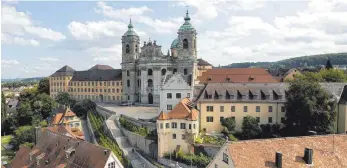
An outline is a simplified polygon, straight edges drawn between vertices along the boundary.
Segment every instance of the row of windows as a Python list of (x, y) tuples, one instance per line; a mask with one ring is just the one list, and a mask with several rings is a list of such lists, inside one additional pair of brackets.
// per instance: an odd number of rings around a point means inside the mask
[[(206, 118), (206, 122), (214, 122), (214, 117), (212, 116), (207, 116)], [(268, 117), (268, 123), (273, 123), (273, 121), (272, 117)], [(285, 117), (281, 117), (281, 123), (284, 123)], [(256, 117), (256, 119), (258, 122), (259, 124), (260, 120), (260, 117)], [(224, 119), (224, 117), (220, 117), (220, 121), (221, 123)], [(236, 121), (235, 118), (236, 117), (230, 117), (235, 121)], [(244, 119), (246, 118), (245, 116)]]
[[(172, 93), (167, 93), (167, 99), (172, 99)], [(181, 99), (181, 93), (176, 93), (176, 99)], [(190, 98), (190, 93), (187, 93), (187, 98)]]
[[(214, 106), (206, 106), (206, 111), (209, 112), (213, 112), (214, 110)], [(255, 111), (257, 112), (261, 112), (261, 108), (260, 106), (256, 106)], [(273, 112), (273, 106), (268, 106), (268, 112)], [(243, 106), (243, 110), (244, 112), (248, 112), (248, 106)], [(235, 106), (231, 106), (231, 112), (235, 112), (236, 110), (235, 111)], [(220, 112), (224, 112), (224, 106), (220, 106)], [(285, 112), (285, 106), (281, 106), (281, 112)]]
[(63, 76), (59, 76), (61, 77), (51, 77), (52, 80), (67, 80), (72, 77)]
[(73, 96), (77, 99), (83, 99), (98, 100), (121, 100), (120, 96), (105, 96), (105, 95), (101, 97), (100, 95), (75, 95)]
[[(182, 140), (185, 140), (186, 139), (186, 135), (184, 134), (182, 134), (181, 137)], [(173, 139), (177, 139), (177, 135), (176, 134), (172, 134), (172, 137)]]
[[(171, 124), (171, 128), (176, 129), (177, 129), (177, 122), (172, 122)], [(186, 123), (180, 123), (180, 129), (186, 129)], [(165, 128), (170, 128), (170, 123), (165, 123)], [(162, 123), (160, 123), (160, 129), (163, 129), (164, 128), (164, 124)], [(188, 124), (188, 129), (192, 129), (192, 124)], [(193, 129), (197, 128), (196, 127), (195, 123), (194, 125), (193, 123)]]
[[(122, 84), (122, 82), (113, 82), (115, 81), (111, 82), (109, 81), (105, 82), (107, 81), (101, 82), (101, 81), (99, 82), (72, 82), (68, 83), (68, 86), (95, 86), (93, 85), (98, 86), (99, 83), (99, 86), (116, 86), (114, 85), (118, 86)], [(49, 84), (52, 86), (65, 86), (65, 83), (63, 82), (53, 82)]]
[[(147, 75), (150, 76), (154, 75), (153, 74), (153, 70), (152, 69), (148, 69), (147, 71)], [(161, 71), (161, 75), (163, 76), (166, 75), (167, 70), (166, 69), (162, 69)], [(184, 75), (187, 75), (188, 73), (188, 71), (185, 67), (183, 71)], [(130, 76), (130, 72), (128, 69), (126, 72), (127, 77), (128, 76)], [(138, 69), (137, 76), (141, 76), (141, 71), (139, 70)], [(173, 74), (177, 73), (177, 69), (173, 69)]]
[[(86, 88), (82, 89), (84, 88), (70, 88), (69, 87), (68, 92), (90, 92), (95, 93), (93, 92), (98, 92), (103, 93), (101, 92), (107, 93), (111, 93), (111, 89), (107, 89), (101, 90), (103, 89)], [(50, 91), (53, 92), (65, 92), (65, 89), (63, 88), (56, 88), (52, 89), (51, 87)], [(122, 93), (122, 89), (114, 89), (113, 87), (112, 92), (115, 93)]]
[[(205, 91), (204, 99), (223, 99), (223, 98), (228, 100), (232, 99), (232, 100), (236, 98), (238, 100), (246, 99), (246, 98), (250, 100), (257, 100), (258, 98), (262, 100), (270, 100), (270, 95), (266, 95), (262, 93), (260, 96), (259, 98), (258, 95), (255, 95), (249, 92), (248, 95), (249, 96), (243, 95), (242, 95), (238, 90), (236, 95), (233, 95), (229, 94), (226, 90), (226, 92), (225, 96), (221, 94), (217, 94), (216, 90), (214, 95), (210, 94)], [(276, 94), (278, 93), (273, 92), (273, 96), (272, 99), (275, 100), (279, 100), (283, 98), (283, 96), (281, 95)], [(286, 95), (286, 92), (285, 93)]]

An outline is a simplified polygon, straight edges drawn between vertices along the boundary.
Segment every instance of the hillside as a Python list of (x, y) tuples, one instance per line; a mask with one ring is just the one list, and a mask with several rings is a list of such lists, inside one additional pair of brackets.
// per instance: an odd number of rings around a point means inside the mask
[(240, 68), (257, 67), (272, 69), (279, 69), (277, 68), (287, 69), (301, 67), (315, 67), (323, 65), (325, 65), (327, 60), (330, 59), (333, 65), (347, 65), (347, 53), (334, 53), (330, 54), (325, 54), (306, 56), (297, 57), (278, 61), (276, 62), (254, 62), (236, 63), (230, 64), (222, 67), (236, 68)]

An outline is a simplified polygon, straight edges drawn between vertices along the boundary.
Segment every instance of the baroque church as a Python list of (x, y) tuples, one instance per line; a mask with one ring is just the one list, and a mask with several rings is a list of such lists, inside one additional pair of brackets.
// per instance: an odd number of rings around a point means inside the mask
[(146, 42), (145, 40), (141, 47), (140, 38), (134, 30), (131, 20), (128, 26), (128, 29), (122, 37), (122, 61), (121, 65), (122, 69), (123, 95), (126, 100), (129, 103), (152, 104), (159, 105), (160, 101), (160, 88), (169, 76), (180, 74), (188, 84), (192, 86), (197, 78), (197, 62), (198, 64), (196, 41), (197, 35), (196, 31), (190, 22), (191, 19), (187, 10), (183, 25), (177, 30), (178, 37), (172, 42), (170, 50), (166, 55), (162, 53), (161, 46), (157, 44), (155, 40)]

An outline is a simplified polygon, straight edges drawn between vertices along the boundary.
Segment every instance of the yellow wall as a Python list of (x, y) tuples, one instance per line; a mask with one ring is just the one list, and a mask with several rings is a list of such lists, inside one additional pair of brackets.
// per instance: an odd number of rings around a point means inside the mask
[[(195, 139), (199, 132), (199, 125), (198, 121), (189, 121), (181, 119), (173, 119), (171, 120), (157, 120), (158, 145), (158, 155), (159, 157), (163, 157), (165, 153), (170, 152), (172, 153), (176, 148), (179, 144), (180, 145), (183, 152), (188, 154), (191, 150), (192, 145), (186, 140), (182, 140), (182, 135), (186, 133), (186, 132), (192, 135)], [(181, 129), (180, 127), (180, 123), (186, 123), (186, 129)], [(176, 122), (177, 124), (177, 128), (171, 128), (171, 124), (172, 122)], [(166, 123), (169, 123), (170, 128), (167, 129), (165, 126)], [(173, 139), (173, 134), (176, 134), (176, 139)], [(163, 129), (161, 129), (160, 124), (163, 124)], [(193, 129), (189, 129), (189, 124), (193, 125), (190, 127)], [(195, 130), (194, 127), (194, 123), (195, 125)]]
[(302, 74), (297, 70), (293, 70), (293, 71), (286, 75), (283, 79), (284, 81), (289, 80), (293, 80), (295, 77), (296, 76), (299, 74)]
[[(67, 92), (72, 95), (75, 99), (79, 100), (88, 99), (95, 100), (99, 100), (100, 102), (100, 95), (103, 95), (103, 101), (108, 102), (116, 101), (121, 101), (123, 89), (122, 88), (122, 82), (121, 80), (113, 81), (72, 81), (70, 82), (71, 78), (71, 76), (66, 76), (68, 77), (62, 77), (62, 79), (59, 77), (50, 77), (50, 94), (53, 98), (54, 97), (56, 96), (58, 92)], [(65, 86), (57, 86), (57, 83), (61, 83), (60, 82), (65, 84)], [(56, 86), (54, 86), (54, 83), (56, 83)], [(99, 92), (101, 88), (102, 92)], [(100, 82), (102, 82), (101, 86)], [(93, 90), (94, 88), (94, 92), (92, 92)], [(91, 84), (94, 83), (94, 85)], [(86, 91), (84, 90), (87, 89)], [(106, 93), (105, 91), (106, 88)]]
[[(263, 103), (265, 102), (253, 103), (244, 102), (238, 103), (230, 103), (208, 102), (209, 103), (203, 102), (198, 103), (198, 108), (200, 111), (200, 119), (201, 131), (205, 128), (207, 132), (213, 132), (211, 131), (220, 132), (224, 129), (222, 125), (221, 126), (220, 117), (228, 118), (226, 117), (235, 117), (236, 125), (236, 130), (240, 130), (242, 125), (243, 119), (247, 115), (255, 117), (260, 117), (260, 124), (268, 124), (268, 118), (272, 116), (272, 123), (281, 123), (281, 117), (285, 117), (285, 112), (281, 112), (281, 106), (283, 106), (283, 103)], [(207, 106), (213, 106), (213, 112), (207, 112)], [(213, 122), (207, 122), (207, 116), (213, 116)], [(224, 106), (224, 112), (220, 112), (220, 106)], [(235, 112), (231, 112), (231, 106), (235, 106)], [(260, 106), (260, 112), (256, 112), (256, 106)], [(248, 112), (244, 112), (244, 106), (248, 106), (247, 107)], [(272, 106), (272, 112), (268, 111), (269, 106)]]
[(72, 128), (77, 128), (82, 131), (83, 131), (81, 121), (77, 116), (73, 116), (69, 117), (65, 116), (64, 119), (63, 123), (67, 126), (71, 127)]

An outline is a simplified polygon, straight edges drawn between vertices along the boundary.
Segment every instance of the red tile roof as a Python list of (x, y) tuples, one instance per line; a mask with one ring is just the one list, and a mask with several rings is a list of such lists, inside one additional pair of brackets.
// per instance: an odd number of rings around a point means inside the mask
[(254, 167), (260, 168), (261, 167), (274, 167), (275, 159), (275, 152), (282, 152), (282, 163), (284, 168), (306, 168), (307, 166), (303, 159), (304, 149), (309, 148), (313, 150), (313, 163), (314, 167), (339, 168), (347, 168), (347, 135), (343, 134), (339, 135), (310, 136), (299, 137), (279, 138), (258, 140), (238, 141), (228, 144), (229, 155), (236, 168), (241, 168), (245, 167), (249, 168)]
[(187, 98), (185, 98), (181, 100), (169, 113), (165, 114), (162, 111), (160, 114), (158, 118), (158, 120), (175, 119), (182, 119), (193, 120), (197, 120), (198, 118), (198, 109), (197, 111), (194, 107), (193, 109), (193, 103)]
[[(65, 166), (67, 168), (94, 168), (105, 167), (108, 159), (112, 151), (108, 149), (74, 138), (58, 133), (50, 131), (49, 129), (43, 129), (40, 131), (38, 131), (39, 138), (35, 146), (31, 150), (27, 147), (21, 147), (17, 153), (10, 166), (14, 168), (19, 168), (25, 166), (29, 167), (44, 168), (61, 168)], [(32, 160), (29, 159), (29, 155), (30, 151), (39, 151), (32, 155)], [(43, 159), (38, 160), (39, 166), (37, 164), (37, 156), (43, 156)], [(68, 158), (66, 156), (67, 151), (72, 151)]]
[(199, 77), (200, 83), (277, 83), (279, 82), (270, 75), (265, 69), (259, 68), (213, 68), (215, 69), (210, 69), (205, 72)]
[(71, 128), (68, 126), (59, 125), (57, 126), (42, 128), (45, 129), (49, 130), (53, 132), (59, 133), (70, 136), (74, 138), (78, 138), (79, 139), (84, 140), (84, 133), (80, 130), (77, 128)]

